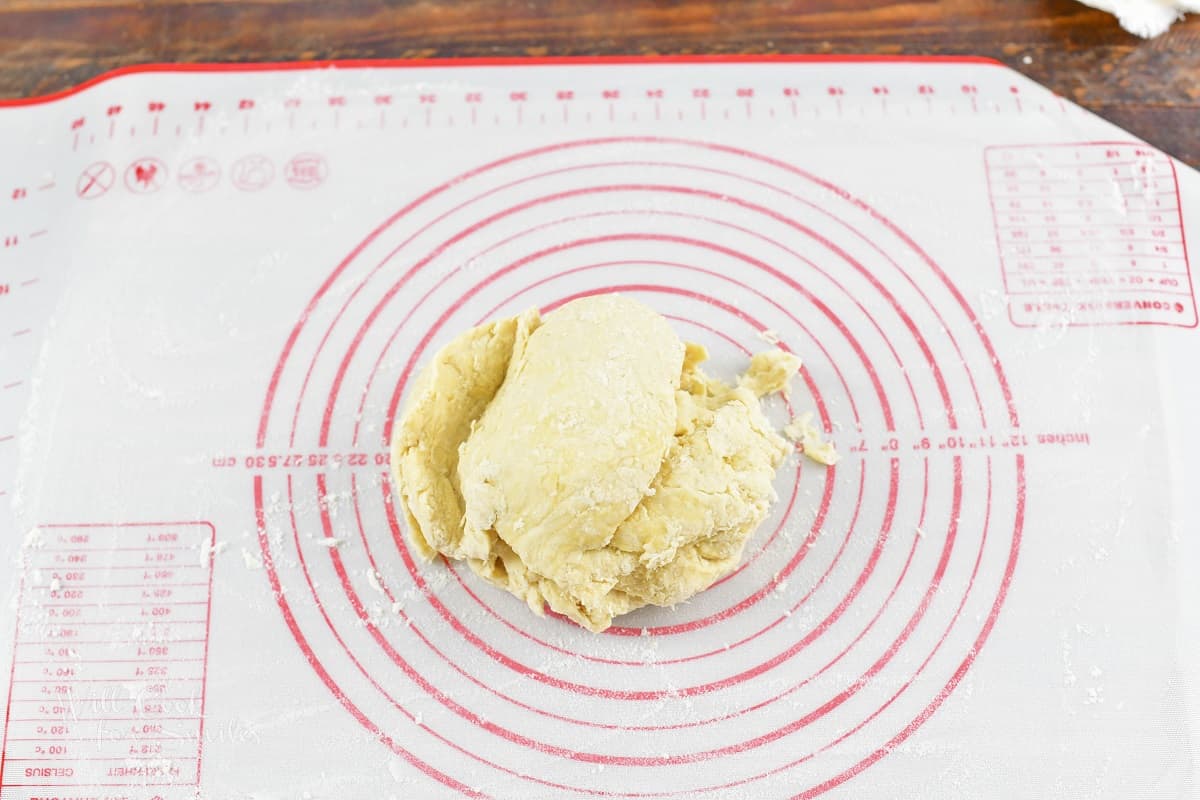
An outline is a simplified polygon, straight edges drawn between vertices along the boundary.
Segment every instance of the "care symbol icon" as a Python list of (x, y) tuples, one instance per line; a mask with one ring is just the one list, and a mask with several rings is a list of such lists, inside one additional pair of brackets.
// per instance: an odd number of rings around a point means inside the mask
[(101, 161), (92, 164), (83, 170), (76, 184), (76, 192), (78, 197), (85, 199), (94, 199), (106, 193), (112, 186), (115, 181), (115, 171), (110, 163)]
[(273, 163), (266, 156), (259, 154), (252, 154), (243, 157), (234, 163), (231, 169), (231, 180), (238, 189), (249, 192), (258, 191), (266, 187), (273, 180), (275, 169)]
[(193, 193), (201, 193), (209, 190), (216, 186), (220, 177), (220, 166), (214, 159), (204, 156), (199, 156), (186, 161), (180, 168), (178, 180), (182, 188)]
[(292, 158), (285, 166), (284, 174), (287, 182), (292, 187), (304, 190), (316, 188), (324, 182), (328, 173), (327, 163), (321, 155), (310, 153), (303, 153)]
[(146, 157), (135, 160), (125, 171), (125, 183), (128, 189), (137, 194), (148, 194), (158, 191), (165, 182), (167, 175), (165, 164), (158, 159)]

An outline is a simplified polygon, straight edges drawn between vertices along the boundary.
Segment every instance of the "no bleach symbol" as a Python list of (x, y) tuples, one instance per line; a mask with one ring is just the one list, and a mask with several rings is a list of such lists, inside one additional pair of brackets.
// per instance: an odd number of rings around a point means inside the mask
[(284, 175), (287, 183), (294, 188), (305, 190), (316, 188), (324, 182), (328, 174), (328, 165), (324, 158), (318, 154), (304, 153), (296, 156), (286, 163)]
[(215, 187), (220, 180), (220, 166), (214, 159), (202, 156), (193, 158), (185, 162), (180, 169), (178, 179), (182, 188), (193, 193), (203, 193)]

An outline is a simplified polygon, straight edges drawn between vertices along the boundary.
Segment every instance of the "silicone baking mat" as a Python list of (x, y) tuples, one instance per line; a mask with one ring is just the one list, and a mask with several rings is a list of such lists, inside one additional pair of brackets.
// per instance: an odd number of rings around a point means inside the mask
[[(1187, 167), (999, 65), (981, 60), (813, 59), (268, 65), (142, 68), (0, 111), (0, 481), (5, 616), (0, 649), (7, 698), (0, 779), (2, 800), (41, 798), (863, 798), (1185, 798), (1194, 796), (1196, 645), (1197, 312), (1186, 241), (1200, 236), (1200, 178)], [(483, 320), (600, 291), (624, 291), (665, 313), (682, 336), (710, 347), (715, 374), (733, 376), (774, 337), (806, 360), (790, 406), (773, 399), (772, 420), (811, 409), (844, 456), (831, 470), (791, 457), (778, 474), (779, 501), (735, 573), (685, 605), (638, 611), (601, 636), (542, 617), (453, 564), (421, 562), (410, 549), (387, 469), (389, 432), (416, 370), (451, 336)]]

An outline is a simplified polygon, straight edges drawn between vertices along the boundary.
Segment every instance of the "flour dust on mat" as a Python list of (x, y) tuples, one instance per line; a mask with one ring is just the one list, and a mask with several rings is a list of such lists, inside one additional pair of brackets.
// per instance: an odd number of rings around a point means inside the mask
[(540, 615), (546, 606), (595, 632), (608, 628), (614, 617), (649, 604), (667, 606), (686, 600), (732, 570), (775, 497), (773, 477), (791, 445), (770, 426), (760, 407), (760, 397), (785, 389), (801, 365), (798, 357), (777, 349), (754, 356), (746, 373), (732, 386), (706, 375), (699, 366), (708, 356), (703, 346), (682, 342), (663, 317), (635, 300), (614, 293), (575, 300), (542, 319), (535, 309), (473, 328), (448, 343), (422, 371), (392, 441), (392, 465), (415, 546), (423, 555), (465, 559), (474, 572), (526, 601)]

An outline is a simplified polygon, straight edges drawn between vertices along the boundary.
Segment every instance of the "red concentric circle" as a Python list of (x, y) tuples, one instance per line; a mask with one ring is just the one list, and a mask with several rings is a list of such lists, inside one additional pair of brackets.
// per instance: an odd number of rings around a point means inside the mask
[[(339, 263), (300, 315), (271, 377), (256, 442), (261, 450), (309, 453), (298, 466), (255, 475), (254, 490), (265, 565), (289, 629), (321, 680), (350, 714), (427, 779), (487, 797), (533, 792), (621, 797), (722, 796), (735, 787), (762, 797), (816, 797), (860, 773), (918, 730), (963, 679), (994, 625), (1016, 562), (1023, 516), (1023, 455), (933, 447), (929, 442), (1018, 424), (1011, 392), (984, 328), (939, 266), (881, 214), (827, 182), (777, 159), (711, 143), (641, 138), (576, 141), (518, 154), (466, 172), (429, 191), (389, 218)], [(837, 441), (845, 460), (829, 470), (791, 460), (778, 474), (779, 501), (735, 572), (678, 609), (639, 609), (599, 637), (557, 618), (535, 618), (519, 601), (447, 563), (420, 564), (409, 547), (386, 467), (387, 440), (411, 379), (432, 351), (471, 325), (533, 305), (547, 312), (573, 298), (608, 290), (638, 296), (712, 351), (712, 372), (728, 377), (741, 370), (767, 328), (806, 360), (799, 391), (766, 407), (774, 423), (811, 408)]]

